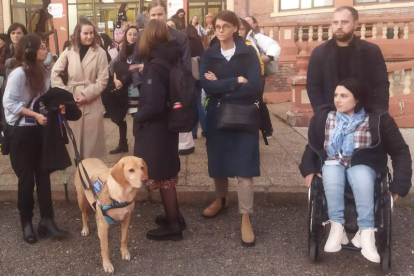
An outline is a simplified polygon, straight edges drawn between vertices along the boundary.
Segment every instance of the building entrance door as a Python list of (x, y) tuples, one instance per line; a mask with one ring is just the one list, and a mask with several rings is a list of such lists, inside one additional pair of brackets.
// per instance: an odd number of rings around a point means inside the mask
[(217, 1), (195, 0), (189, 0), (187, 9), (188, 11), (187, 16), (188, 24), (191, 24), (191, 19), (192, 21), (193, 16), (198, 16), (199, 20), (199, 24), (204, 27), (205, 27), (205, 17), (208, 13), (212, 13), (214, 17), (214, 15), (215, 15), (220, 11), (225, 9), (226, 2), (224, 1)]

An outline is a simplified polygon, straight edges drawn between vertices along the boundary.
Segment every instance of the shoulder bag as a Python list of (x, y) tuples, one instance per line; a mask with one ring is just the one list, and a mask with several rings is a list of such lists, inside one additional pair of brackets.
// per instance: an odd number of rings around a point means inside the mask
[[(0, 130), (0, 146), (2, 155), (8, 155), (10, 150), (10, 140), (13, 133), (15, 129), (19, 124), (23, 117), (21, 114), (13, 126), (10, 126), (6, 123), (2, 124)], [(32, 97), (28, 104), (27, 103), (26, 108), (29, 108), (35, 97)]]

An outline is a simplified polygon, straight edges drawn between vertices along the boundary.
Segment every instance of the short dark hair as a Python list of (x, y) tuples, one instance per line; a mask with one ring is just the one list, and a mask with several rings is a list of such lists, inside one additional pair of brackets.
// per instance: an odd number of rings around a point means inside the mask
[(342, 6), (335, 9), (334, 13), (340, 12), (344, 10), (346, 10), (350, 11), (355, 22), (356, 21), (359, 19), (359, 14), (357, 10), (353, 7), (349, 6)]
[(215, 27), (216, 21), (219, 19), (227, 22), (237, 27), (237, 33), (239, 30), (240, 24), (237, 16), (234, 12), (227, 10), (222, 10), (215, 16), (212, 22), (213, 26), (214, 27)]
[(367, 109), (366, 102), (367, 104), (368, 94), (366, 88), (358, 79), (354, 78), (349, 78), (342, 80), (338, 85), (338, 86), (342, 86), (344, 87), (352, 93), (354, 97), (358, 102), (355, 107), (354, 113), (355, 112), (356, 113), (360, 111), (363, 108)]
[(24, 35), (27, 35), (28, 33), (27, 29), (26, 28), (23, 24), (19, 23), (16, 22), (16, 23), (11, 24), (8, 29), (7, 34), (7, 35), (9, 38), (10, 39), (11, 32), (15, 31), (16, 29), (21, 28)]
[(148, 8), (144, 6), (144, 7), (141, 8), (141, 13), (143, 13), (143, 12), (148, 10)]

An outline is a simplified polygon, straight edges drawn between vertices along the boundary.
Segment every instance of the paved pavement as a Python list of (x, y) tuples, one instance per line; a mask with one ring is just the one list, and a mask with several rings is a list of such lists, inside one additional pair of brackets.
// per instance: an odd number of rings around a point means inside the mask
[[(207, 203), (214, 197), (213, 184), (207, 173), (205, 138), (196, 139), (196, 153), (186, 157), (181, 157), (182, 165), (179, 186), (179, 196), (182, 211), (189, 226), (183, 242), (155, 242), (144, 239), (146, 231), (155, 227), (153, 220), (155, 216), (162, 213), (162, 207), (157, 203), (158, 192), (148, 194), (145, 189), (139, 192), (139, 201), (131, 221), (130, 238), (130, 250), (133, 258), (131, 262), (122, 261), (119, 253), (120, 225), (113, 226), (110, 232), (111, 256), (116, 275), (302, 275), (380, 275), (380, 268), (362, 258), (359, 253), (346, 251), (324, 256), (323, 262), (311, 265), (306, 259), (306, 189), (297, 168), (306, 142), (306, 128), (292, 128), (283, 121), (285, 112), (289, 107), (289, 103), (269, 106), (275, 131), (269, 146), (261, 145), (261, 177), (255, 179), (255, 212), (253, 224), (257, 237), (257, 245), (252, 248), (243, 248), (240, 243), (240, 217), (237, 212), (235, 192), (232, 196), (233, 204), (227, 213), (209, 221), (199, 216)], [(57, 223), (71, 232), (69, 239), (60, 241), (49, 239), (42, 240), (34, 245), (27, 245), (22, 241), (15, 201), (16, 195), (16, 178), (10, 166), (8, 157), (0, 156), (0, 217), (2, 222), (0, 226), (0, 275), (103, 275), (101, 264), (99, 244), (94, 220), (91, 216), (91, 235), (85, 238), (80, 236), (81, 222), (73, 186), (73, 168), (68, 170), (70, 194), (70, 203), (63, 202), (63, 188), (60, 172), (52, 175), (53, 193)], [(410, 231), (414, 217), (413, 192), (409, 197), (397, 203), (394, 220), (393, 275), (414, 275), (414, 236)], [(106, 118), (106, 138), (108, 150), (116, 146), (118, 138), (118, 129)], [(414, 147), (413, 129), (401, 130), (412, 150)], [(103, 161), (111, 167), (121, 158), (122, 154), (106, 157)], [(130, 154), (133, 146), (133, 138), (129, 134)], [(34, 223), (38, 221), (37, 208)], [(130, 134), (131, 122), (129, 118), (128, 125)]]
[[(255, 199), (258, 204), (272, 203), (279, 204), (306, 204), (306, 190), (303, 179), (299, 172), (298, 168), (304, 148), (307, 142), (307, 128), (292, 128), (284, 122), (286, 112), (289, 108), (290, 103), (269, 105), (274, 129), (273, 138), (269, 140), (270, 145), (266, 146), (260, 139), (261, 159), (261, 177), (255, 178)], [(207, 161), (205, 139), (200, 136), (195, 142), (196, 151), (192, 155), (181, 157), (181, 169), (178, 188), (181, 202), (195, 202), (206, 205), (214, 196), (214, 188), (213, 181), (209, 178), (207, 170)], [(5, 200), (16, 199), (17, 179), (10, 165), (9, 156), (0, 156), (0, 202)], [(118, 128), (109, 119), (105, 119), (105, 137), (108, 151), (116, 147), (118, 140)], [(61, 172), (52, 173), (52, 188), (55, 200), (63, 199), (63, 181)], [(414, 151), (414, 129), (402, 129), (403, 134), (413, 153)], [(73, 184), (74, 168), (67, 169), (68, 180), (71, 199), (76, 197)], [(132, 154), (134, 143), (134, 139), (132, 135), (132, 118), (128, 116), (128, 138), (130, 151), (128, 155)], [(139, 195), (139, 201), (150, 199), (158, 200), (158, 193), (149, 193), (143, 188)], [(109, 166), (113, 166), (124, 154), (108, 155), (103, 161)], [(414, 204), (414, 192), (401, 204)], [(234, 191), (235, 181), (230, 181), (231, 190)], [(230, 199), (236, 201), (235, 191)]]
[[(314, 265), (307, 261), (306, 228), (306, 207), (261, 205), (256, 207), (252, 222), (257, 238), (255, 247), (245, 249), (240, 242), (240, 218), (235, 204), (225, 213), (213, 219), (201, 218), (202, 206), (183, 205), (181, 209), (188, 223), (188, 228), (184, 233), (184, 240), (180, 242), (164, 242), (148, 241), (145, 237), (145, 233), (156, 226), (153, 221), (156, 215), (162, 213), (162, 208), (157, 204), (139, 203), (135, 208), (129, 233), (129, 245), (132, 261), (121, 261), (120, 246), (120, 225), (111, 226), (109, 238), (110, 257), (115, 268), (115, 275), (170, 276), (209, 276), (213, 275), (228, 276), (313, 275), (367, 275), (372, 276), (381, 275), (380, 266), (364, 259), (359, 252), (342, 251), (334, 254), (323, 254), (323, 261)], [(80, 213), (76, 203), (72, 201), (69, 205), (59, 201), (55, 206), (57, 223), (71, 232), (70, 238), (64, 240), (44, 239), (33, 245), (27, 245), (22, 241), (17, 212), (14, 204), (0, 203), (0, 214), (2, 222), (0, 229), (0, 272), (1, 276), (30, 275), (104, 275), (101, 262), (99, 243), (95, 222), (91, 216), (91, 234), (87, 237), (80, 236), (81, 228)], [(391, 275), (400, 275), (407, 276), (414, 275), (414, 236), (411, 231), (414, 214), (412, 207), (400, 207), (395, 211), (393, 241), (393, 266)]]

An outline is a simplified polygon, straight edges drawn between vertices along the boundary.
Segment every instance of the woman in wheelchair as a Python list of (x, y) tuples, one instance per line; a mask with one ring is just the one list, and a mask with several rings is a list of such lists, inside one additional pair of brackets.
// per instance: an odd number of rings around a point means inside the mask
[(361, 84), (355, 79), (345, 79), (337, 87), (334, 94), (334, 102), (336, 111), (330, 106), (326, 105), (316, 110), (310, 124), (308, 136), (309, 142), (305, 150), (300, 167), (301, 173), (305, 178), (308, 189), (315, 174), (322, 179), (328, 206), (328, 214), (331, 227), (330, 233), (324, 248), (324, 252), (337, 252), (341, 250), (341, 245), (349, 243), (344, 227), (344, 194), (345, 184), (347, 179), (353, 191), (358, 216), (357, 221), (359, 230), (351, 241), (354, 246), (361, 249), (362, 255), (367, 259), (373, 262), (380, 263), (380, 258), (375, 244), (374, 187), (376, 178), (386, 174), (387, 168), (387, 154), (391, 156), (394, 175), (394, 179), (389, 188), (390, 194), (396, 202), (399, 196), (404, 197), (408, 192), (411, 186), (412, 164), (409, 148), (405, 142), (394, 120), (387, 112), (379, 113), (368, 113), (369, 108), (366, 104), (366, 92)]

